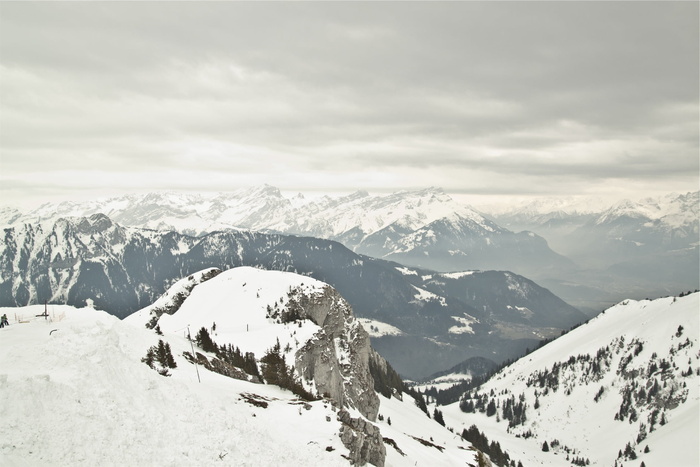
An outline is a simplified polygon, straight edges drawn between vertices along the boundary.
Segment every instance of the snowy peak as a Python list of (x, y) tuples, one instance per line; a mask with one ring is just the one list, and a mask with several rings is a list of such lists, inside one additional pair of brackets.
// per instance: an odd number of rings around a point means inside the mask
[[(289, 367), (294, 367), (307, 386), (308, 390), (322, 394), (326, 393), (341, 406), (356, 409), (370, 420), (375, 421), (379, 406), (369, 371), (369, 336), (353, 315), (349, 304), (329, 285), (308, 277), (280, 271), (266, 271), (249, 267), (239, 267), (223, 272), (204, 271), (193, 276), (200, 278), (197, 286), (191, 288), (176, 311), (170, 314), (162, 314), (155, 324), (165, 333), (180, 333), (191, 327), (194, 331), (203, 328), (215, 330), (213, 338), (220, 345), (232, 344), (259, 357), (279, 343)], [(145, 316), (152, 317), (161, 304), (157, 303), (126, 318), (127, 322), (142, 322)], [(183, 283), (177, 282), (174, 292), (168, 291), (167, 296), (181, 295)]]
[(644, 219), (650, 221), (657, 221), (664, 225), (677, 228), (698, 222), (700, 205), (699, 198), (700, 192), (691, 192), (681, 195), (673, 193), (659, 198), (647, 198), (636, 202), (628, 200), (623, 200), (604, 212), (594, 222), (599, 225), (613, 222), (620, 218)]
[(366, 236), (397, 222), (416, 228), (454, 212), (470, 216), (478, 216), (475, 212), (455, 202), (439, 188), (399, 192), (387, 195), (370, 195), (365, 191), (359, 191), (346, 196), (307, 200), (302, 197), (285, 198), (277, 187), (265, 185), (229, 192), (210, 195), (167, 193), (154, 193), (127, 196), (81, 203), (65, 202), (56, 205), (48, 203), (23, 216), (19, 216), (17, 211), (7, 208), (3, 209), (0, 223), (10, 225), (20, 222), (37, 222), (63, 217), (80, 217), (102, 212), (123, 225), (198, 233), (221, 227), (272, 230), (289, 233), (316, 234), (325, 238), (335, 238), (356, 227)]
[[(275, 187), (265, 185), (212, 195), (161, 193), (127, 196), (98, 202), (60, 204), (54, 212), (87, 216), (101, 211), (121, 225), (159, 230), (171, 230), (190, 235), (201, 236), (214, 231), (239, 229), (313, 237), (338, 241), (357, 253), (404, 262), (410, 265), (449, 271), (474, 268), (514, 270), (524, 274), (559, 267), (562, 263), (543, 240), (515, 234), (486, 219), (473, 209), (455, 201), (441, 189), (433, 187), (420, 190), (404, 191), (383, 195), (372, 195), (362, 191), (339, 197), (325, 197), (318, 199), (287, 198)], [(46, 205), (20, 218), (7, 210), (5, 223), (52, 219), (53, 207)]]

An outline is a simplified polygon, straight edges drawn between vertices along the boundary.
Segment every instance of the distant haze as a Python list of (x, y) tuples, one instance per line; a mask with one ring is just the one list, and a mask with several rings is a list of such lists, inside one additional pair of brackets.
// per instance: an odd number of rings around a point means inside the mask
[(537, 196), (592, 196), (616, 199), (698, 190), (699, 171), (699, 2), (379, 2), (375, 3), (123, 2), (72, 3), (0, 2), (0, 204), (18, 205), (158, 190), (222, 192), (266, 182), (288, 192), (320, 193), (365, 190), (376, 193), (439, 185), (460, 201), (476, 204)]

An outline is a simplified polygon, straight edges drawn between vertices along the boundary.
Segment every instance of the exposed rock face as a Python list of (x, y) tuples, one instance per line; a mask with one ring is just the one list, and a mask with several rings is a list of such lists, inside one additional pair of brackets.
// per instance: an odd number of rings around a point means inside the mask
[(324, 288), (323, 293), (311, 296), (301, 295), (294, 298), (289, 308), (296, 308), (299, 315), (310, 319), (322, 328), (310, 341), (295, 354), (296, 369), (306, 380), (313, 380), (319, 393), (327, 395), (340, 406), (354, 408), (371, 421), (376, 420), (379, 408), (379, 399), (374, 389), (374, 382), (369, 370), (370, 344), (369, 335), (354, 317), (350, 306), (331, 286)]
[(378, 467), (383, 467), (386, 454), (386, 449), (379, 428), (361, 418), (352, 418), (346, 410), (340, 410), (338, 416), (339, 421), (343, 424), (341, 428), (340, 435), (341, 440), (346, 447), (350, 450), (350, 460), (353, 465), (362, 465), (369, 463)]

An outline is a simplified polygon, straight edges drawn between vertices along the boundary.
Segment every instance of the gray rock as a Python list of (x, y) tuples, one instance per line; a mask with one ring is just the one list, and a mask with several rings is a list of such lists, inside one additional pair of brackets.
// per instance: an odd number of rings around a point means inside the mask
[(338, 415), (338, 419), (342, 424), (340, 434), (341, 442), (350, 450), (350, 460), (353, 465), (362, 465), (369, 463), (378, 467), (383, 467), (385, 462), (386, 450), (380, 430), (373, 424), (362, 418), (352, 418), (346, 410), (341, 410)]
[(314, 382), (319, 393), (330, 398), (341, 407), (356, 408), (363, 416), (372, 421), (376, 420), (379, 408), (379, 399), (374, 389), (374, 382), (369, 370), (369, 357), (371, 351), (369, 335), (354, 317), (350, 305), (331, 286), (324, 288), (323, 293), (310, 296), (301, 294), (295, 295), (289, 308), (295, 307), (300, 315), (309, 319), (323, 328), (295, 354), (295, 366), (298, 372), (303, 378)]

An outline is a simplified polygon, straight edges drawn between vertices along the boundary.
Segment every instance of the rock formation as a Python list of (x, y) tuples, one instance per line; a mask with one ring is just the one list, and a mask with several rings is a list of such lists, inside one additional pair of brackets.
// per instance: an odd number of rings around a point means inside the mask
[(379, 410), (379, 399), (374, 389), (374, 383), (369, 370), (369, 358), (371, 350), (369, 335), (354, 317), (350, 306), (332, 287), (326, 286), (321, 294), (296, 296), (290, 303), (290, 308), (295, 309), (303, 317), (310, 319), (322, 328), (295, 354), (296, 369), (303, 378), (314, 381), (319, 394), (330, 396), (339, 406), (354, 408), (371, 421), (375, 421)]

